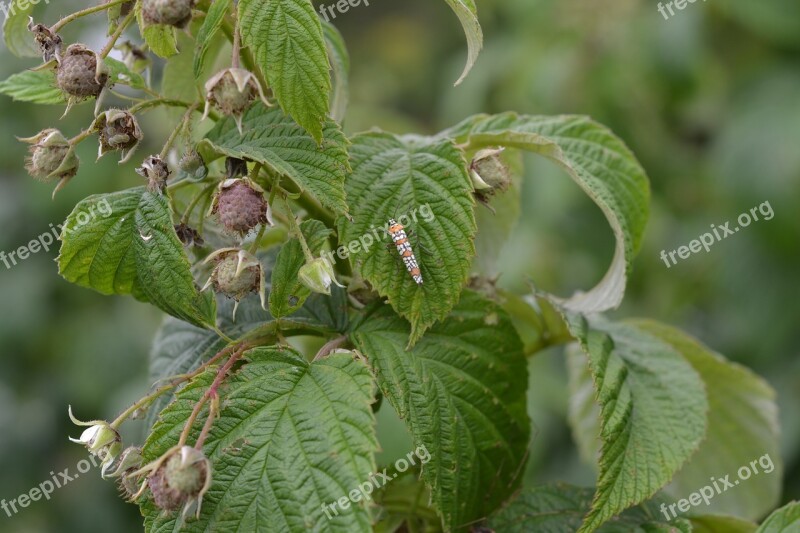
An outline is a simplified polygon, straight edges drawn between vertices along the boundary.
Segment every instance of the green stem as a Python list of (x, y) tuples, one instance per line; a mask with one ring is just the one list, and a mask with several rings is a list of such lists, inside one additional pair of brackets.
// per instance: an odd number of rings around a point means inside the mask
[(336, 217), (334, 213), (326, 208), (306, 193), (301, 191), (300, 188), (289, 179), (283, 179), (280, 184), (282, 188), (292, 194), (301, 194), (295, 201), (306, 210), (311, 217), (321, 221), (329, 228), (335, 229), (335, 223)]
[(217, 183), (212, 183), (202, 189), (191, 201), (181, 219), (181, 223), (188, 223), (192, 212), (201, 199), (202, 199), (211, 191), (216, 187), (217, 187)]
[(166, 159), (170, 149), (180, 133), (186, 126), (190, 119), (192, 114), (197, 108), (197, 104), (195, 103), (188, 107), (180, 122), (178, 127), (170, 134), (162, 150), (160, 155), (162, 159)]
[(304, 237), (289, 203), (285, 196), (283, 199), (288, 216), (287, 221), (289, 225), (290, 233), (294, 234), (300, 243), (302, 249), (307, 263), (311, 263), (315, 260), (314, 256), (309, 247)]
[(115, 31), (110, 37), (107, 43), (98, 55), (102, 59), (106, 58), (113, 48), (120, 36), (133, 20), (135, 14), (134, 10), (132, 10), (119, 25)]
[(255, 255), (259, 247), (262, 238), (265, 232), (267, 225), (266, 223), (262, 223), (258, 233), (255, 239), (248, 250), (251, 254)]
[(50, 28), (51, 32), (55, 33), (68, 24), (79, 18), (92, 14), (96, 12), (103, 11), (120, 4), (130, 1), (131, 0), (113, 0), (108, 3), (96, 5), (74, 13), (60, 20)]

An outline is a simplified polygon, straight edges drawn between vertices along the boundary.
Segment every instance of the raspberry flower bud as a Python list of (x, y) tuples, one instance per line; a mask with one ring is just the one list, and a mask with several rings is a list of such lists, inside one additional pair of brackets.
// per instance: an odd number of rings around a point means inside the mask
[(184, 517), (192, 506), (196, 506), (196, 516), (199, 516), (203, 497), (211, 485), (212, 477), (212, 464), (201, 451), (189, 446), (183, 446), (179, 448), (174, 448), (153, 463), (149, 468), (152, 472), (148, 478), (148, 484), (155, 503), (158, 507), (166, 511), (176, 511), (182, 507)]
[(81, 44), (72, 44), (63, 53), (58, 61), (56, 72), (56, 84), (68, 97), (68, 104), (65, 115), (74, 103), (90, 97), (99, 97), (108, 80), (108, 75), (102, 62), (94, 51)]
[(259, 99), (266, 105), (271, 106), (264, 94), (261, 86), (254, 74), (244, 69), (238, 68), (227, 68), (209, 79), (205, 86), (206, 92), (206, 104), (204, 114), (204, 119), (208, 114), (210, 106), (212, 106), (226, 116), (234, 116), (240, 135), (242, 132), (242, 116), (252, 103)]
[(46, 26), (42, 24), (34, 23), (33, 18), (29, 16), (28, 30), (32, 32), (36, 43), (42, 56), (44, 62), (47, 63), (54, 59), (61, 61), (61, 56), (62, 40), (60, 36), (54, 33)]
[(59, 179), (64, 183), (76, 175), (79, 167), (79, 161), (74, 149), (60, 131), (53, 129), (47, 129), (30, 138), (22, 138), (18, 140), (31, 144), (29, 148), (29, 156), (26, 160), (26, 169), (33, 178), (46, 183)]
[(79, 426), (89, 426), (84, 430), (79, 439), (69, 438), (72, 442), (83, 444), (91, 454), (97, 456), (101, 461), (102, 468), (101, 473), (102, 477), (106, 477), (106, 473), (122, 450), (122, 442), (119, 433), (107, 422), (99, 420), (84, 422), (75, 418), (73, 414), (70, 405), (69, 410), (69, 416), (73, 423)]
[(335, 273), (331, 264), (325, 257), (320, 257), (302, 266), (297, 276), (302, 284), (312, 291), (323, 294), (330, 295), (330, 287), (333, 282), (340, 287), (344, 287), (335, 280)]
[(180, 170), (190, 175), (191, 178), (199, 180), (204, 179), (208, 174), (208, 169), (201, 155), (193, 148), (188, 148), (179, 161), (178, 165)]
[(127, 162), (137, 147), (143, 136), (135, 116), (126, 110), (110, 109), (97, 116), (92, 126), (93, 131), (99, 131), (99, 142), (98, 159), (109, 151), (120, 150), (122, 157), (119, 164)]
[(256, 257), (247, 251), (235, 248), (225, 248), (213, 252), (203, 263), (216, 261), (216, 265), (202, 290), (212, 287), (215, 292), (235, 300), (233, 315), (234, 322), (239, 301), (249, 294), (258, 291), (263, 309), (266, 309), (265, 276), (261, 263)]
[(121, 454), (115, 470), (107, 476), (113, 478), (118, 478), (118, 486), (122, 495), (126, 501), (132, 502), (140, 488), (139, 483), (139, 477), (134, 473), (141, 467), (143, 462), (142, 449), (138, 447), (127, 447)]
[(144, 22), (149, 25), (164, 25), (173, 26), (179, 28), (185, 28), (192, 18), (192, 12), (195, 3), (194, 0), (142, 0), (141, 8)]
[(141, 73), (149, 66), (151, 62), (147, 54), (143, 51), (141, 47), (129, 41), (123, 41), (116, 46), (116, 49), (120, 51), (122, 55), (122, 61), (132, 72)]
[(260, 224), (267, 223), (269, 216), (269, 206), (262, 189), (258, 185), (246, 178), (240, 179), (227, 179), (220, 183), (217, 193), (212, 201), (211, 214), (216, 214), (223, 225), (228, 231), (238, 233), (243, 236)]
[(137, 173), (148, 180), (148, 189), (152, 191), (164, 191), (166, 187), (166, 183), (168, 178), (171, 173), (167, 164), (160, 156), (155, 155), (151, 155), (144, 160), (142, 165), (135, 169)]

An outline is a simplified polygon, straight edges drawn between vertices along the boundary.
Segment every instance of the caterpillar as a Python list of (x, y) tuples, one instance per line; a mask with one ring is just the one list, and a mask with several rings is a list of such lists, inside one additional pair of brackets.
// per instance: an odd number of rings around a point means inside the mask
[(403, 226), (394, 219), (389, 219), (389, 233), (402, 259), (407, 270), (415, 282), (419, 285), (423, 285), (423, 280), (420, 268)]

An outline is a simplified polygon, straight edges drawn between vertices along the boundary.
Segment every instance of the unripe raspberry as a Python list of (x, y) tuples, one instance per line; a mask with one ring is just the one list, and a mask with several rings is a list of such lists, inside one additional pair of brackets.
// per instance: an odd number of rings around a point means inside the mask
[(192, 10), (194, 6), (194, 0), (142, 0), (142, 13), (145, 23), (150, 24), (158, 24), (184, 28), (190, 21), (192, 17)]
[(259, 224), (267, 222), (267, 211), (268, 205), (263, 193), (254, 183), (246, 179), (228, 179), (221, 184), (212, 208), (212, 212), (218, 215), (221, 222), (227, 230), (244, 235)]
[(201, 498), (210, 483), (210, 461), (199, 451), (185, 445), (181, 450), (174, 453), (168, 457), (164, 461), (148, 479), (148, 484), (155, 503), (160, 508), (167, 511), (175, 511), (182, 507), (186, 507), (190, 500)]
[(235, 300), (233, 315), (234, 321), (239, 301), (250, 293), (258, 291), (260, 297), (262, 308), (266, 309), (266, 292), (265, 275), (260, 261), (252, 254), (244, 250), (233, 248), (227, 248), (214, 251), (203, 263), (215, 261), (216, 265), (202, 291), (212, 286), (214, 291)]
[(57, 86), (71, 97), (78, 98), (97, 97), (100, 93), (108, 80), (108, 75), (102, 68), (102, 64), (95, 53), (81, 44), (71, 44), (63, 54), (56, 70), (56, 80)]
[(67, 139), (57, 129), (45, 129), (34, 137), (19, 139), (24, 142), (30, 143), (29, 156), (26, 161), (26, 169), (31, 176), (40, 181), (48, 183), (59, 179), (72, 178), (78, 171), (79, 161)]
[(193, 174), (201, 168), (205, 166), (205, 162), (198, 152), (192, 148), (188, 148), (179, 161), (179, 168), (185, 172)]
[(257, 99), (261, 99), (265, 105), (269, 104), (256, 77), (249, 71), (239, 68), (229, 68), (220, 72), (208, 81), (205, 86), (206, 92), (206, 107), (204, 117), (208, 114), (209, 106), (212, 106), (227, 116), (233, 116), (236, 121), (238, 129), (242, 133), (241, 118), (244, 113)]
[(123, 158), (121, 162), (125, 162), (131, 155), (143, 136), (135, 116), (127, 111), (118, 109), (110, 109), (98, 115), (93, 124), (93, 129), (99, 132), (100, 143), (98, 157), (110, 151), (121, 150)]
[(508, 167), (499, 155), (505, 150), (502, 148), (495, 149), (485, 149), (477, 152), (470, 165), (470, 176), (472, 180), (475, 191), (475, 195), (478, 200), (484, 203), (488, 203), (489, 199), (495, 194), (506, 191), (511, 184), (511, 175)]
[(148, 179), (148, 189), (152, 191), (163, 191), (166, 187), (167, 180), (171, 172), (166, 162), (160, 156), (152, 155), (144, 160), (142, 166), (136, 168), (136, 173)]
[(253, 292), (255, 292), (259, 289), (261, 272), (260, 265), (253, 265), (242, 268), (240, 265), (240, 259), (237, 253), (229, 253), (220, 257), (218, 262), (212, 274), (213, 285), (216, 292), (238, 301)]

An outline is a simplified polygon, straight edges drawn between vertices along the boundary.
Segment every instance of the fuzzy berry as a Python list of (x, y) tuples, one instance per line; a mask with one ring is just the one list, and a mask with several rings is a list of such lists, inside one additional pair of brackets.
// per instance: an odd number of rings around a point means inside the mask
[(98, 68), (98, 59), (95, 53), (83, 45), (79, 44), (71, 44), (63, 54), (56, 70), (56, 82), (58, 87), (70, 96), (80, 98), (95, 97), (99, 95), (108, 80), (108, 74)]
[(148, 478), (148, 484), (155, 503), (160, 508), (167, 511), (176, 511), (187, 503), (190, 499), (198, 496), (206, 483), (207, 477), (209, 473), (207, 461), (203, 460), (194, 462), (189, 460), (180, 453), (174, 453)]
[(143, 0), (142, 5), (142, 14), (145, 22), (149, 24), (158, 24), (178, 27), (183, 28), (188, 24), (192, 17), (192, 10), (194, 6), (194, 0)]
[(245, 234), (261, 223), (267, 223), (267, 203), (262, 192), (256, 189), (248, 180), (239, 179), (225, 181), (220, 188), (215, 201), (214, 211), (218, 216), (224, 227), (230, 231)]
[(237, 275), (237, 271), (240, 267), (240, 259), (237, 253), (228, 253), (221, 256), (211, 276), (212, 281), (215, 292), (222, 294), (237, 301), (240, 300), (249, 294), (258, 291), (260, 287), (261, 271), (259, 265), (252, 265), (242, 268)]
[(251, 72), (240, 68), (228, 68), (218, 73), (205, 84), (206, 94), (206, 107), (204, 115), (208, 115), (209, 107), (212, 106), (225, 115), (234, 117), (240, 133), (242, 132), (242, 117), (245, 112), (256, 100), (260, 99), (265, 105), (269, 104), (257, 79)]
[(39, 181), (50, 182), (58, 179), (71, 178), (77, 173), (79, 161), (67, 139), (57, 129), (46, 129), (33, 137), (19, 140), (30, 143), (29, 156), (26, 161), (26, 169), (31, 176)]

